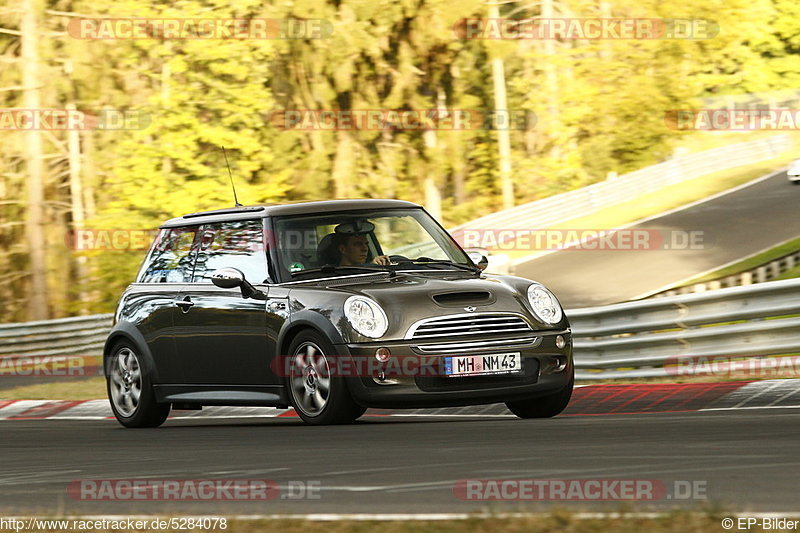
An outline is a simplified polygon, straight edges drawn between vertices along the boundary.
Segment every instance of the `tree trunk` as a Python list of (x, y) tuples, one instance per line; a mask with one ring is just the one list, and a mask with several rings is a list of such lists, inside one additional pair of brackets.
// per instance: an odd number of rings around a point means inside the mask
[(439, 160), (437, 151), (438, 147), (437, 136), (434, 129), (428, 129), (423, 133), (423, 137), (426, 149), (426, 164), (428, 171), (423, 179), (423, 186), (426, 210), (437, 220), (441, 220), (442, 213), (441, 202), (441, 194), (438, 186), (436, 177), (440, 167), (436, 164)]
[[(43, 177), (44, 169), (42, 157), (43, 147), (41, 132), (29, 129), (25, 134), (25, 155), (27, 171), (27, 202), (26, 237), (28, 242), (30, 273), (30, 283), (28, 303), (28, 319), (33, 320), (40, 320), (49, 318), (47, 287), (46, 242), (44, 228), (44, 190)], [(37, 0), (24, 0), (22, 4), (21, 41), (23, 92), (23, 105), (25, 109), (36, 110), (41, 109), (39, 71), (37, 14), (39, 7)]]
[[(551, 143), (551, 147), (550, 156), (555, 159), (560, 159), (561, 155), (560, 136), (559, 95), (559, 89), (558, 74), (554, 62), (556, 50), (555, 49), (555, 41), (551, 38), (545, 38), (543, 42), (545, 57), (543, 68), (545, 73), (547, 112), (547, 123), (545, 127), (549, 130)], [(542, 0), (542, 19), (554, 19), (554, 11), (553, 0)]]
[[(502, 195), (503, 209), (510, 209), (515, 205), (514, 190), (511, 174), (510, 121), (506, 120), (504, 125), (500, 123), (497, 128), (500, 186)], [(504, 66), (502, 57), (493, 57), (492, 62), (492, 71), (494, 90), (494, 96), (496, 116), (500, 117), (501, 113), (508, 115)], [(489, 6), (489, 19), (499, 19), (499, 9), (496, 3)]]
[[(69, 170), (70, 198), (72, 226), (73, 231), (84, 229), (85, 215), (83, 186), (81, 176), (81, 159), (80, 134), (77, 129), (67, 130)], [(78, 289), (77, 296), (82, 311), (86, 306), (86, 296), (81, 289), (86, 280), (87, 274), (87, 259), (84, 255), (76, 258), (75, 271), (75, 285)], [(74, 104), (68, 104), (66, 108), (74, 111), (76, 108)]]
[(333, 192), (333, 198), (338, 199), (347, 198), (351, 197), (352, 193), (351, 187), (354, 164), (353, 143), (349, 135), (346, 131), (336, 131), (337, 142), (332, 171)]

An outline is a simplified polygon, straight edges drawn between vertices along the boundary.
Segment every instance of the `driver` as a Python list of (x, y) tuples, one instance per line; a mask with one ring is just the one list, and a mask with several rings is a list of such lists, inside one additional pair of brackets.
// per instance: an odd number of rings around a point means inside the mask
[[(361, 220), (340, 224), (334, 229), (334, 248), (339, 252), (339, 266), (351, 266), (363, 264), (367, 263), (368, 253), (368, 246), (366, 234), (374, 230), (374, 225), (370, 222)], [(387, 265), (391, 264), (389, 257), (385, 255), (381, 255), (372, 259), (371, 264)]]
[[(368, 252), (367, 238), (365, 234), (343, 235), (337, 235), (336, 247), (340, 255), (340, 266), (350, 266), (364, 264), (367, 262)], [(391, 262), (388, 256), (381, 255), (373, 258), (372, 263), (382, 265), (389, 265)]]

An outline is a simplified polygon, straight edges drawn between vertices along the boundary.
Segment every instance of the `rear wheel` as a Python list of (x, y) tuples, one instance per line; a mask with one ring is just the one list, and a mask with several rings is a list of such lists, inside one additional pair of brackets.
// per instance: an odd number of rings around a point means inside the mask
[(567, 406), (570, 400), (574, 384), (574, 368), (567, 385), (557, 392), (546, 396), (523, 400), (510, 402), (506, 402), (506, 405), (512, 413), (521, 418), (544, 418), (553, 417), (561, 413)]
[(160, 404), (156, 402), (151, 380), (151, 373), (144, 358), (131, 343), (123, 341), (116, 344), (105, 360), (107, 391), (113, 412), (118, 421), (124, 426), (132, 428), (151, 427), (160, 426), (166, 419), (170, 411), (170, 404)]
[(352, 398), (343, 377), (336, 375), (335, 369), (334, 349), (331, 343), (319, 333), (309, 330), (300, 333), (293, 340), (289, 349), (292, 359), (290, 374), (287, 378), (287, 385), (291, 402), (301, 419), (310, 424), (318, 425), (351, 423), (365, 412), (365, 408), (357, 404)]

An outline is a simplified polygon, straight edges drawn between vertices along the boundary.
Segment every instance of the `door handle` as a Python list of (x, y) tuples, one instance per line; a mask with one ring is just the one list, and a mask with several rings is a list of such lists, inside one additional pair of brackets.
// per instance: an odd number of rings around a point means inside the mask
[(182, 300), (177, 301), (176, 300), (175, 305), (181, 308), (182, 312), (187, 313), (189, 310), (194, 304), (191, 300), (191, 296), (187, 296)]

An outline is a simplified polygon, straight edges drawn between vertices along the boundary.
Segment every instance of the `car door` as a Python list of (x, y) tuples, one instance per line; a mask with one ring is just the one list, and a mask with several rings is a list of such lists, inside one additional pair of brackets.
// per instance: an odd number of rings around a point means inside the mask
[(263, 292), (268, 293), (267, 255), (263, 241), (263, 218), (207, 224), (203, 226), (195, 243), (195, 266), (191, 284), (182, 289), (175, 303), (181, 308), (174, 316), (177, 357), (184, 369), (185, 383), (189, 385), (225, 386), (265, 385), (274, 384), (269, 368), (270, 356), (275, 352), (275, 338), (267, 334), (267, 300), (243, 297), (240, 288), (225, 289), (214, 286), (210, 275), (219, 268), (233, 267), (242, 271), (248, 281)]
[(153, 357), (159, 382), (163, 384), (181, 383), (184, 379), (183, 366), (176, 358), (176, 347), (173, 335), (174, 317), (176, 310), (175, 302), (181, 291), (191, 281), (193, 271), (192, 252), (197, 232), (196, 226), (182, 228), (164, 228), (160, 230), (155, 242), (137, 277), (137, 282), (126, 295), (123, 315), (127, 321), (134, 323), (144, 338)]

